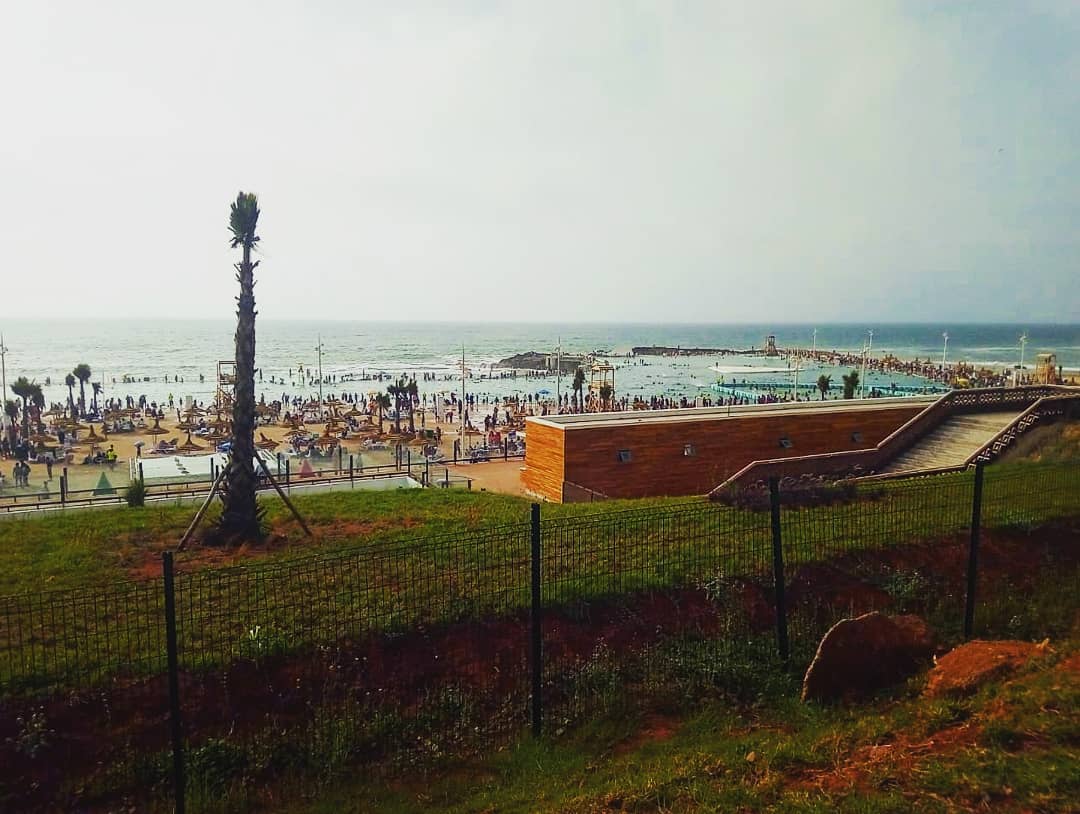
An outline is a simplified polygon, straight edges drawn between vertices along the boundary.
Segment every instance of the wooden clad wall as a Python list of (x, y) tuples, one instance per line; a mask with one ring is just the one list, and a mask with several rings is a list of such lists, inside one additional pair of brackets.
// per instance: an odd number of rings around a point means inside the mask
[(544, 499), (554, 502), (562, 502), (562, 490), (564, 477), (564, 429), (528, 422), (526, 433), (526, 456), (525, 469), (522, 473), (522, 484), (527, 491)]
[[(566, 430), (528, 423), (525, 487), (531, 491), (553, 501), (561, 500), (561, 486), (554, 483), (556, 477), (615, 498), (704, 494), (752, 461), (850, 450), (872, 447), (926, 407), (918, 404), (844, 410), (835, 408), (792, 414), (769, 414), (694, 421), (627, 422), (605, 427), (582, 427)], [(632, 460), (626, 464), (618, 461), (617, 452), (629, 449)], [(793, 446), (784, 449), (779, 442), (782, 437), (790, 438)], [(692, 443), (695, 455), (685, 456), (684, 447)], [(855, 432), (862, 434), (859, 442), (851, 439)]]

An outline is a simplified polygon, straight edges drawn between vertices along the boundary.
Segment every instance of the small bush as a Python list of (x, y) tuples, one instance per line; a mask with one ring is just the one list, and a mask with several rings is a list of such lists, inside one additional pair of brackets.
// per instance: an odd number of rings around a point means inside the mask
[(146, 490), (145, 483), (140, 479), (132, 482), (127, 488), (124, 493), (124, 499), (129, 507), (141, 507), (145, 505)]

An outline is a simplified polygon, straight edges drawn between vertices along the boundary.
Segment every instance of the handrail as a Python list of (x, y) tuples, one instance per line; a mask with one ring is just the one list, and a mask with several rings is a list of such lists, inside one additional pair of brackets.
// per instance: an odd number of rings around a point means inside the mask
[(944, 412), (946, 416), (965, 408), (980, 408), (1021, 403), (1033, 404), (1043, 399), (1061, 395), (1072, 397), (1078, 393), (1077, 388), (1055, 385), (1036, 385), (1011, 388), (987, 388), (951, 391), (922, 410), (873, 447), (855, 450), (752, 461), (709, 492), (707, 496), (713, 496), (730, 486), (748, 479), (754, 473), (753, 479), (760, 479), (779, 470), (785, 475), (819, 474), (823, 472), (821, 464), (828, 462), (828, 471), (835, 471), (857, 466), (872, 468), (880, 464), (883, 459), (894, 457), (925, 435), (926, 425), (934, 416), (939, 424)]
[(1012, 443), (1018, 433), (1023, 433), (1033, 421), (1028, 421), (1029, 417), (1034, 416), (1036, 420), (1044, 415), (1045, 408), (1049, 405), (1064, 405), (1070, 403), (1080, 404), (1080, 395), (1076, 394), (1044, 396), (1036, 401), (1026, 410), (1015, 418), (992, 438), (966, 460), (963, 466), (965, 468), (977, 462), (988, 462), (998, 455), (1001, 450), (994, 450), (995, 445), (999, 444), (1008, 436), (1012, 436), (1002, 445), (1002, 449)]

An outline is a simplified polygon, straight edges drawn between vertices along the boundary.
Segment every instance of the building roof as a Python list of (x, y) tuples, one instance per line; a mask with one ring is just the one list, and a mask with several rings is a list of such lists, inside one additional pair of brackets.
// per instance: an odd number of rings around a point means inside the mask
[(567, 430), (645, 424), (676, 423), (734, 419), (757, 415), (787, 415), (838, 411), (848, 412), (854, 409), (900, 409), (915, 406), (924, 407), (941, 398), (941, 394), (927, 396), (777, 403), (773, 404), (670, 409), (554, 415), (528, 417), (527, 422)]

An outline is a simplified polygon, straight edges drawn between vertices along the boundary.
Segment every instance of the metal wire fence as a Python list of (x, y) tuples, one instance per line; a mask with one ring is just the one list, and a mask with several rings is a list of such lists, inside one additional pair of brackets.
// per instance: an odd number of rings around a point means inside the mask
[[(783, 483), (764, 510), (704, 502), (546, 519), (475, 530), (219, 570), (176, 570), (168, 596), (176, 613), (166, 614), (166, 581), (135, 582), (86, 590), (0, 598), (0, 767), (0, 808), (73, 807), (88, 799), (115, 801), (135, 795), (174, 800), (182, 788), (193, 811), (225, 795), (242, 796), (286, 772), (314, 785), (356, 762), (414, 761), (491, 748), (518, 736), (530, 724), (543, 733), (557, 731), (615, 704), (682, 703), (717, 693), (751, 694), (770, 681), (787, 682), (805, 666), (823, 632), (840, 617), (872, 610), (921, 613), (950, 641), (975, 632), (1039, 637), (1057, 633), (1065, 609), (1076, 607), (1080, 465), (1016, 466), (861, 486), (800, 500)], [(168, 628), (175, 633), (175, 673), (168, 670)], [(183, 725), (173, 749), (168, 721)]]

